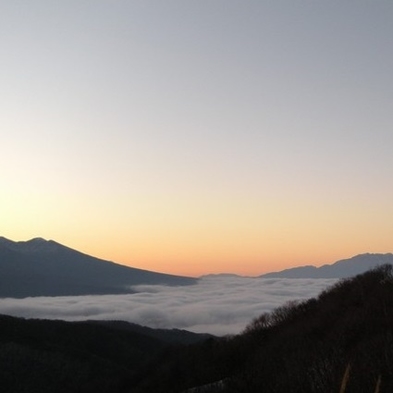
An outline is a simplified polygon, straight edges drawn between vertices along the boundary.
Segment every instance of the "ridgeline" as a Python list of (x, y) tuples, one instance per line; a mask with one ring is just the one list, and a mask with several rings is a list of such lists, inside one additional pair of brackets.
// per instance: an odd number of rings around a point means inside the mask
[(0, 317), (0, 384), (4, 393), (12, 392), (147, 393), (168, 393), (172, 392), (195, 393), (289, 393), (328, 393), (389, 393), (393, 391), (393, 282), (392, 265), (383, 265), (360, 275), (340, 281), (317, 297), (306, 301), (288, 303), (253, 320), (241, 334), (222, 338), (195, 335), (177, 331), (154, 333), (154, 329), (134, 328), (130, 325), (118, 322), (75, 322), (28, 320), (4, 316)]

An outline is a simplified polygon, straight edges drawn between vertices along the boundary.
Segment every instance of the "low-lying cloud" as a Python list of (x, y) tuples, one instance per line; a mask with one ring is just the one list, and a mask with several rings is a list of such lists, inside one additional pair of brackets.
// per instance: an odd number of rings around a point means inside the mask
[(0, 301), (0, 313), (29, 318), (61, 319), (71, 321), (92, 319), (99, 320), (123, 320), (155, 328), (176, 328), (199, 332), (221, 335), (240, 333), (252, 319), (291, 300), (301, 300), (317, 296), (323, 290), (335, 283), (337, 279), (291, 279), (269, 278), (252, 278), (232, 276), (208, 276), (200, 279), (197, 285), (181, 287), (173, 287), (153, 285), (142, 285), (133, 287), (138, 293), (126, 295), (78, 296), (58, 297), (40, 297), (20, 299), (7, 298)]

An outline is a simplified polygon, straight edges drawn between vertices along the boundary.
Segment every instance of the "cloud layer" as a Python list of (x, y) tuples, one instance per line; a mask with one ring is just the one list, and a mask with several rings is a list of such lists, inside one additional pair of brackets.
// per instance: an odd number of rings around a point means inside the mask
[(19, 299), (0, 299), (0, 313), (29, 318), (59, 319), (72, 321), (89, 319), (116, 320), (124, 320), (155, 328), (176, 328), (219, 335), (234, 334), (241, 332), (250, 321), (264, 312), (270, 311), (290, 300), (306, 299), (318, 295), (321, 291), (335, 283), (337, 279), (268, 279), (231, 276), (208, 276), (200, 279), (197, 285), (182, 287), (174, 287), (145, 285), (134, 287), (139, 293), (127, 295), (84, 296), (62, 297), (42, 297)]

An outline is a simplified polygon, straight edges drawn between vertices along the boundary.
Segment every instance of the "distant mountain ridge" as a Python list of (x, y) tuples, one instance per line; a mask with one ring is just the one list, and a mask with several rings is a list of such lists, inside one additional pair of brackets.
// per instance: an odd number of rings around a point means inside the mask
[(348, 259), (340, 260), (330, 265), (327, 264), (319, 267), (309, 265), (287, 269), (277, 272), (273, 272), (258, 276), (262, 278), (348, 278), (358, 274), (364, 273), (368, 270), (384, 264), (393, 264), (393, 253), (379, 254), (365, 253), (367, 254), (361, 254)]
[(131, 286), (143, 284), (188, 285), (196, 283), (198, 279), (154, 272), (125, 266), (93, 257), (72, 249), (54, 241), (40, 238), (35, 238), (28, 241), (15, 242), (0, 236), (0, 297), (13, 297), (18, 298), (40, 296), (63, 296), (115, 294), (133, 293)]
[[(90, 256), (65, 246), (52, 240), (46, 240), (42, 238), (35, 238), (28, 241), (13, 241), (0, 236), (0, 297), (13, 297), (18, 298), (40, 296), (70, 296), (85, 295), (124, 294), (136, 292), (131, 287), (142, 284), (157, 285), (190, 285), (198, 282), (198, 278), (186, 277), (154, 272), (125, 266)], [(361, 254), (348, 259), (344, 259), (330, 265), (317, 266), (302, 266), (262, 275), (258, 278), (347, 278), (364, 272), (379, 265), (386, 264), (393, 264), (393, 253), (385, 254)], [(232, 274), (219, 274), (212, 277), (224, 277), (237, 276)], [(200, 278), (211, 277), (207, 275)]]

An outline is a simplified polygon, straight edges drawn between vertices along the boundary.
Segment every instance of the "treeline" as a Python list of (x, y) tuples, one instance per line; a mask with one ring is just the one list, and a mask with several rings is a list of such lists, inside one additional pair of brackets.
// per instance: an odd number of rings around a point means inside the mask
[(228, 381), (226, 392), (337, 392), (356, 393), (393, 392), (393, 288), (392, 265), (386, 265), (369, 272), (338, 283), (332, 288), (321, 293), (318, 298), (295, 304), (289, 304), (279, 308), (270, 314), (263, 314), (247, 328), (242, 338), (250, 348), (255, 348), (241, 372)]
[(342, 281), (320, 294), (318, 298), (298, 303), (289, 303), (269, 313), (264, 314), (252, 321), (241, 335), (220, 340), (212, 339), (195, 346), (174, 350), (157, 360), (145, 373), (145, 378), (129, 388), (129, 393), (167, 392), (244, 393), (305, 393), (310, 392), (319, 393), (380, 393), (393, 391), (393, 281), (391, 265), (384, 265), (361, 275)]
[(266, 393), (389, 393), (393, 391), (393, 277), (391, 265), (385, 265), (361, 275), (341, 281), (315, 298), (301, 302), (291, 302), (271, 312), (260, 315), (240, 334), (232, 337), (216, 338), (179, 331), (161, 331), (121, 322), (74, 322), (31, 320), (0, 316), (0, 386), (3, 393), (35, 392), (94, 393)]

